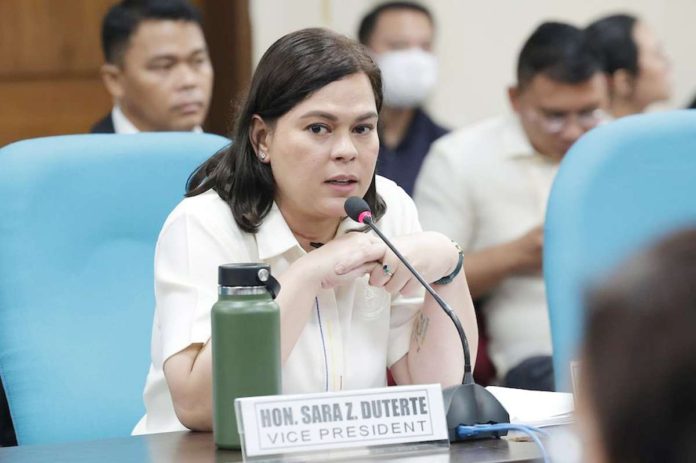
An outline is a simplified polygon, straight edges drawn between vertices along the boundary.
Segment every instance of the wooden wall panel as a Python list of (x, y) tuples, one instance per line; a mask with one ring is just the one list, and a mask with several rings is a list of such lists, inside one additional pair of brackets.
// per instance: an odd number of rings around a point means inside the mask
[(236, 107), (241, 95), (245, 92), (249, 84), (252, 72), (252, 56), (251, 29), (249, 13), (249, 0), (199, 0), (195, 2), (203, 12), (205, 31), (215, 72), (215, 79), (211, 104), (207, 121), (205, 125), (206, 131), (230, 136), (229, 131)]
[(101, 20), (114, 0), (0, 0), (0, 78), (16, 78), (41, 75), (94, 74), (101, 64), (100, 34)]
[(92, 124), (105, 115), (111, 106), (111, 99), (100, 80), (92, 79), (66, 79), (64, 80), (36, 80), (13, 82), (3, 82), (0, 86), (0, 99), (2, 103), (0, 113), (0, 146), (12, 141), (33, 137), (72, 133), (87, 133)]
[(86, 132), (95, 121), (109, 110), (112, 102), (100, 81), (99, 68), (103, 62), (100, 46), (100, 29), (103, 15), (116, 0), (0, 0), (0, 102), (0, 146), (21, 139), (48, 135)]

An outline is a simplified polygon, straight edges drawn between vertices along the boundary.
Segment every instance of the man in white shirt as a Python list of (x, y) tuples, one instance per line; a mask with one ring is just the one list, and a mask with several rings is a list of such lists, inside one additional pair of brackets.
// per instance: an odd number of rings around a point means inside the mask
[(465, 269), (472, 296), (479, 299), (488, 329), (490, 355), (501, 381), (508, 386), (535, 389), (553, 389), (550, 334), (543, 279), (541, 274), (543, 239), (543, 220), (549, 192), (560, 161), (577, 139), (600, 122), (601, 108), (605, 106), (607, 89), (597, 58), (587, 45), (582, 31), (573, 26), (559, 23), (544, 23), (537, 28), (522, 48), (518, 61), (516, 86), (509, 89), (509, 97), (515, 115), (496, 118), (456, 131), (434, 143), (416, 183), (415, 196), (423, 228), (442, 232), (460, 243), (466, 252)]
[(144, 131), (200, 131), (208, 110), (212, 91), (213, 73), (203, 32), (199, 12), (185, 0), (151, 0), (141, 1), (123, 0), (109, 10), (102, 23), (102, 45), (106, 63), (102, 66), (101, 73), (105, 86), (114, 99), (114, 107), (110, 113), (92, 127), (91, 133), (115, 133), (126, 134)]

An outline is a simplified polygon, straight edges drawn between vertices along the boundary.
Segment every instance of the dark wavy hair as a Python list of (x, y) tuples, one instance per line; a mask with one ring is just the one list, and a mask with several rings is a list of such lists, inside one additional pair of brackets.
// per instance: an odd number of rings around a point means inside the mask
[(434, 28), (434, 19), (432, 13), (425, 6), (415, 2), (409, 1), (389, 1), (391, 2), (381, 3), (365, 15), (361, 21), (358, 30), (358, 40), (363, 44), (368, 45), (376, 28), (378, 20), (382, 13), (395, 10), (409, 10), (415, 12), (425, 14)]
[(601, 58), (604, 72), (611, 75), (618, 70), (624, 69), (634, 76), (639, 74), (639, 53), (638, 46), (633, 37), (633, 32), (638, 19), (634, 16), (625, 14), (616, 14), (596, 20), (585, 29), (590, 44), (596, 51)]
[[(379, 70), (362, 45), (344, 36), (324, 29), (310, 28), (287, 34), (275, 42), (262, 57), (254, 74), (247, 98), (237, 116), (231, 137), (234, 142), (213, 156), (196, 169), (187, 182), (186, 197), (195, 196), (213, 188), (229, 206), (236, 222), (243, 231), (255, 233), (272, 206), (276, 191), (276, 184), (269, 164), (259, 162), (250, 139), (251, 118), (256, 114), (266, 122), (271, 124), (313, 93), (331, 83), (357, 73), (363, 73), (368, 77), (374, 94), (377, 111), (382, 107), (382, 82)], [(376, 190), (375, 173), (364, 197), (377, 220), (386, 213), (386, 205)]]
[(168, 20), (193, 22), (202, 27), (202, 18), (197, 8), (185, 0), (123, 0), (110, 8), (103, 20), (101, 29), (102, 49), (106, 62), (119, 65), (125, 51), (128, 47), (129, 41), (141, 23), (150, 20), (163, 21)]
[(544, 22), (535, 29), (523, 46), (518, 57), (517, 70), (517, 79), (519, 88), (524, 88), (538, 75), (542, 74), (554, 81), (573, 85), (585, 82), (602, 70), (600, 59), (595, 51), (589, 44), (583, 31), (572, 25), (558, 22)]

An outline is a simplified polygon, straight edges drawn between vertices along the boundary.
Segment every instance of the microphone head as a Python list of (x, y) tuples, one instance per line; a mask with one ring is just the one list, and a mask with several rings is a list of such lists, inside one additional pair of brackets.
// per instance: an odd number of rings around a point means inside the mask
[(362, 198), (355, 196), (348, 198), (345, 202), (344, 207), (345, 211), (350, 218), (355, 221), (360, 223), (364, 223), (367, 218), (371, 218), (371, 211), (369, 206), (366, 201)]

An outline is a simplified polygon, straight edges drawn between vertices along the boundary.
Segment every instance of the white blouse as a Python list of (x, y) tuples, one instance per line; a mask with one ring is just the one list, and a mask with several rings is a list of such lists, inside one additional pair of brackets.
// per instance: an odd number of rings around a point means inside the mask
[[(151, 349), (152, 360), (144, 391), (146, 414), (134, 429), (133, 434), (164, 432), (186, 429), (176, 417), (163, 370), (163, 364), (168, 358), (193, 344), (207, 342), (211, 334), (210, 309), (217, 299), (217, 271), (219, 265), (237, 262), (262, 262), (270, 264), (273, 275), (279, 276), (295, 261), (305, 254), (275, 204), (255, 235), (238, 229), (228, 205), (212, 190), (200, 195), (184, 199), (169, 215), (159, 235), (155, 255), (155, 290), (156, 302)], [(423, 297), (391, 297), (385, 290), (368, 286), (368, 277), (364, 276), (345, 286), (319, 291), (313, 312), (282, 370), (283, 393), (305, 393), (386, 386), (386, 369), (406, 354), (409, 348), (413, 320), (423, 301)], [(377, 224), (389, 238), (421, 231), (415, 206), (409, 196), (392, 181), (378, 176), (377, 189), (387, 205), (387, 211)], [(340, 223), (336, 236), (363, 226), (347, 218)]]
[[(514, 240), (534, 227), (543, 223), (550, 190), (559, 166), (559, 162), (534, 152), (516, 115), (490, 119), (445, 135), (433, 144), (421, 170), (415, 190), (415, 199), (425, 229), (441, 232), (461, 244), (467, 254)], [(489, 341), (488, 351), (500, 377), (524, 360), (533, 356), (551, 354), (551, 338), (543, 277), (540, 273), (509, 276), (492, 290), (483, 303), (482, 310), (486, 318)]]

